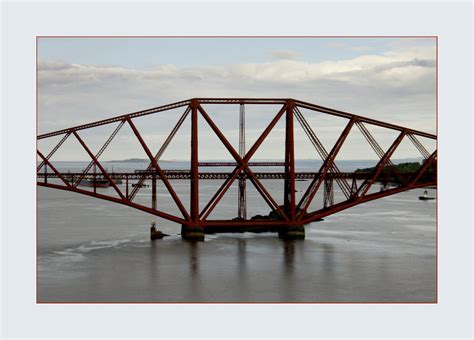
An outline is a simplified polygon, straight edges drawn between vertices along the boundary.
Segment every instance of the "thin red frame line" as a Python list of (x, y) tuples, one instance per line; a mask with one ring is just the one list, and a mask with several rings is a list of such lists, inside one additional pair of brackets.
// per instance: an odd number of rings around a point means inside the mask
[[(155, 36), (135, 35), (111, 36), (104, 35), (100, 36), (82, 35), (69, 36), (65, 35), (36, 35), (36, 57), (35, 61), (36, 67), (36, 87), (35, 91), (36, 95), (36, 135), (38, 135), (38, 39), (41, 38), (271, 38), (370, 38), (434, 38), (436, 41), (436, 134), (436, 149), (438, 150), (438, 97), (439, 91), (438, 78), (439, 62), (438, 64), (439, 39), (438, 35), (351, 35), (338, 36), (332, 35), (304, 35), (293, 35), (281, 36), (275, 35), (271, 36), (259, 35), (233, 35), (210, 36), (199, 35)], [(338, 304), (438, 304), (438, 246), (438, 189), (436, 192), (436, 291), (436, 297), (435, 302), (425, 302), (421, 301), (417, 302), (342, 302), (269, 302), (39, 302), (38, 297), (38, 207), (36, 203), (36, 304), (230, 304), (228, 303), (237, 304)], [(38, 186), (36, 186), (36, 200), (38, 200)], [(38, 149), (38, 140), (35, 139), (36, 149)], [(437, 183), (439, 183), (439, 174), (437, 171)], [(36, 168), (36, 155), (35, 157), (35, 170)], [(36, 174), (36, 180), (38, 179)]]
[(388, 35), (382, 36), (372, 35), (344, 36), (322, 35), (275, 35), (271, 36), (259, 35), (162, 35), (164, 36), (156, 35), (69, 35), (71, 36), (63, 35), (38, 35), (37, 38), (119, 38), (117, 39), (124, 38), (267, 38), (271, 39), (278, 38), (362, 38), (410, 38), (414, 39), (419, 38), (438, 38), (438, 35)]
[[(36, 36), (35, 43), (35, 103), (36, 123), (35, 121), (36, 137), (38, 134), (38, 42), (39, 36)], [(35, 230), (36, 238), (36, 256), (35, 260), (36, 268), (35, 266), (36, 272), (36, 281), (35, 290), (36, 302), (38, 305), (38, 251), (39, 247), (38, 234), (38, 187), (36, 184), (35, 188), (36, 196), (36, 226)], [(35, 137), (35, 147), (38, 151), (38, 141)], [(37, 166), (37, 155), (35, 152), (35, 169)], [(36, 183), (38, 180), (38, 176), (36, 171)]]
[(423, 301), (415, 302), (408, 301), (406, 302), (402, 301), (386, 302), (388, 301), (372, 302), (355, 301), (351, 302), (331, 301), (300, 302), (272, 302), (264, 301), (260, 302), (244, 301), (239, 302), (233, 301), (209, 302), (202, 302), (198, 301), (184, 302), (179, 301), (167, 302), (149, 302), (145, 301), (133, 302), (128, 301), (118, 302), (102, 302), (66, 301), (61, 302), (37, 302), (37, 304), (279, 304), (283, 305), (292, 304), (376, 304), (434, 304), (434, 302), (427, 302)]

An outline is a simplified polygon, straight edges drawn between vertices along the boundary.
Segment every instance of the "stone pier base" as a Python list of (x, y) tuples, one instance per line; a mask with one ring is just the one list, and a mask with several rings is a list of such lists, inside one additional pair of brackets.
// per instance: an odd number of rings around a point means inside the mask
[(203, 228), (199, 227), (193, 227), (185, 226), (183, 225), (181, 229), (181, 235), (182, 239), (193, 241), (204, 241), (205, 236)]
[(287, 228), (281, 229), (278, 233), (279, 238), (284, 239), (304, 239), (305, 237), (305, 227), (303, 226), (293, 226)]
[(166, 234), (165, 234), (158, 230), (157, 230), (155, 226), (153, 225), (150, 229), (150, 239), (153, 240), (157, 239), (161, 239), (166, 236), (170, 236)]

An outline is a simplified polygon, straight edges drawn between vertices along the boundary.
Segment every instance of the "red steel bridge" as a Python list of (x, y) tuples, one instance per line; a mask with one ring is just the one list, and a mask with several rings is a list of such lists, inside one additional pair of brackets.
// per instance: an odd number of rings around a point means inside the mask
[[(47, 154), (38, 148), (37, 185), (81, 194), (129, 206), (181, 225), (181, 236), (186, 239), (202, 240), (206, 232), (251, 231), (277, 231), (282, 238), (304, 238), (304, 225), (345, 209), (370, 201), (412, 189), (436, 185), (437, 150), (429, 152), (420, 139), (436, 141), (436, 135), (293, 99), (231, 98), (195, 98), (39, 135), (37, 141), (55, 138), (60, 140)], [(148, 168), (129, 172), (109, 172), (99, 159), (124, 125), (128, 125), (149, 159)], [(364, 172), (343, 172), (338, 168), (336, 157), (353, 129), (358, 129), (380, 160), (374, 167)], [(144, 116), (155, 115), (182, 107), (182, 113), (176, 116), (177, 121), (159, 150), (154, 153), (144, 139), (135, 122)], [(189, 169), (183, 170), (163, 169), (159, 160), (186, 120), (190, 120), (190, 154)], [(60, 149), (68, 138), (75, 138), (91, 159), (88, 165), (80, 172), (62, 171), (52, 160), (53, 155)], [(201, 120), (206, 122), (232, 157), (231, 162), (201, 162), (199, 158), (199, 124)], [(278, 107), (270, 122), (247, 151), (245, 142), (245, 114), (247, 105)], [(295, 123), (300, 125), (322, 162), (318, 168), (310, 172), (299, 172), (295, 170)], [(346, 122), (335, 143), (329, 149), (324, 146), (305, 116), (317, 112), (335, 118), (343, 118)], [(237, 150), (211, 117), (212, 105), (233, 105), (239, 107), (239, 144)], [(284, 122), (284, 160), (279, 162), (250, 161), (262, 144), (280, 121)], [(390, 159), (403, 140), (409, 140), (419, 152), (417, 156), (424, 159), (415, 171), (400, 173)], [(234, 182), (238, 184), (237, 217), (225, 220), (208, 218)], [(247, 213), (247, 184), (249, 180), (269, 207), (269, 215), (248, 218)], [(115, 128), (104, 144), (97, 150), (92, 150), (80, 134), (107, 124), (116, 124)], [(161, 182), (179, 210), (179, 215), (163, 211), (157, 201), (157, 181)], [(396, 137), (385, 151), (369, 131), (368, 126), (374, 126), (396, 133)], [(200, 180), (222, 180), (221, 184), (209, 200), (203, 204), (200, 200)], [(283, 199), (275, 198), (261, 180), (284, 180)], [(189, 181), (189, 200), (185, 201), (176, 194), (175, 180)], [(151, 182), (149, 205), (136, 200), (137, 194), (145, 184)], [(296, 181), (308, 181), (308, 186), (297, 200)], [(318, 192), (323, 195), (323, 207), (312, 209), (311, 204)], [(341, 202), (334, 203), (334, 189), (336, 183), (344, 198)], [(113, 195), (97, 188), (105, 182), (113, 191)], [(282, 171), (256, 171), (255, 167), (278, 168)], [(373, 190), (374, 183), (381, 183), (382, 190)], [(81, 184), (85, 181), (91, 183), (87, 189)], [(220, 171), (208, 170), (220, 167)]]

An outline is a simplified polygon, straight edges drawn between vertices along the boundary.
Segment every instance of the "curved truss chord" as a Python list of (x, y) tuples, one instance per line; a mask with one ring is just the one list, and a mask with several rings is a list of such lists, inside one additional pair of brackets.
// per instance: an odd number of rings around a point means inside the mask
[[(214, 231), (247, 229), (263, 227), (278, 230), (288, 230), (363, 203), (412, 189), (435, 185), (437, 181), (436, 168), (437, 150), (429, 151), (417, 137), (436, 140), (436, 135), (289, 98), (195, 98), (39, 135), (38, 140), (46, 139), (56, 136), (63, 136), (46, 157), (38, 148), (37, 185), (81, 194), (128, 206), (182, 225), (182, 232), (201, 230), (210, 230)], [(124, 124), (128, 124), (133, 132), (132, 137), (138, 141), (148, 157), (146, 170), (137, 169), (133, 172), (110, 172), (99, 162), (99, 158), (107, 148)], [(380, 160), (371, 171), (359, 172), (342, 172), (336, 163), (336, 157), (353, 129), (354, 124), (358, 127), (368, 144), (375, 152)], [(183, 106), (186, 110), (177, 117), (177, 121), (161, 147), (154, 155), (136, 127), (134, 120), (144, 116), (172, 110)], [(159, 160), (189, 115), (191, 117), (190, 146), (190, 170), (174, 169), (162, 169)], [(59, 149), (64, 148), (64, 143), (70, 135), (74, 136), (92, 160), (79, 172), (63, 172), (49, 160)], [(234, 148), (225, 132), (220, 129), (203, 106), (208, 105), (233, 105), (239, 108), (239, 149)], [(303, 114), (302, 109), (309, 114), (316, 112), (345, 119), (346, 123), (333, 146), (325, 147)], [(260, 133), (254, 144), (247, 151), (245, 147), (245, 109), (248, 105), (269, 106), (276, 107), (269, 124)], [(205, 160), (200, 161), (198, 151), (199, 119), (208, 125), (232, 158), (232, 162), (224, 161), (212, 162)], [(308, 172), (295, 172), (295, 146), (295, 118), (315, 150), (313, 156), (319, 155), (323, 165)], [(283, 161), (250, 161), (280, 120), (285, 122), (285, 147)], [(390, 159), (405, 136), (413, 143), (422, 162), (414, 172), (391, 171), (396, 168)], [(238, 210), (240, 216), (227, 220), (213, 220), (208, 218), (237, 178), (239, 182)], [(247, 218), (242, 207), (246, 206), (245, 183), (248, 179), (252, 182), (256, 190), (269, 207), (269, 216)], [(77, 132), (91, 129), (118, 121), (117, 127), (94, 155), (86, 143)], [(385, 152), (365, 126), (370, 125), (398, 132), (398, 136)], [(163, 211), (156, 199), (156, 181), (161, 181), (177, 207), (178, 216)], [(199, 180), (213, 180), (220, 179), (224, 181), (212, 195), (208, 202), (200, 202)], [(278, 205), (278, 201), (261, 179), (284, 180), (283, 205)], [(138, 192), (150, 179), (152, 183), (151, 198), (151, 207), (133, 201)], [(177, 194), (176, 186), (172, 181), (188, 181), (190, 190), (188, 208)], [(323, 183), (324, 204), (322, 208), (310, 211), (311, 204)], [(297, 201), (296, 180), (309, 180), (309, 185)], [(344, 200), (334, 204), (334, 190), (333, 180), (337, 183)], [(393, 185), (379, 192), (368, 191), (377, 182)], [(201, 171), (199, 167), (230, 167), (231, 171)], [(110, 189), (96, 190), (99, 182), (111, 187), (118, 197), (111, 195)], [(276, 167), (284, 171), (254, 171), (256, 167)], [(94, 183), (94, 191), (80, 188), (83, 181)], [(88, 173), (92, 167), (97, 167), (101, 172)], [(130, 180), (136, 181), (129, 192)], [(362, 181), (362, 185), (357, 185), (357, 180)]]

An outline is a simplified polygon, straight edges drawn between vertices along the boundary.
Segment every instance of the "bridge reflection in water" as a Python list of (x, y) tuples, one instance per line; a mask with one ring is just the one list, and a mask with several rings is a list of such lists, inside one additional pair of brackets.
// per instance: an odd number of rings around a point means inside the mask
[[(385, 289), (390, 290), (391, 281), (396, 280), (385, 268), (394, 266), (386, 256), (377, 257), (372, 263), (366, 264), (367, 253), (354, 250), (354, 246), (346, 245), (347, 250), (339, 249), (343, 244), (314, 241), (308, 243), (297, 240), (284, 240), (269, 244), (269, 238), (257, 236), (251, 239), (244, 237), (230, 237), (217, 241), (219, 256), (212, 256), (216, 246), (193, 242), (176, 245), (183, 256), (175, 258), (180, 262), (164, 265), (165, 258), (170, 257), (170, 249), (153, 245), (149, 248), (150, 266), (149, 274), (152, 282), (161, 283), (170, 281), (169, 275), (174, 274), (173, 279), (178, 281), (180, 288), (162, 287), (171, 291), (170, 301), (181, 300), (189, 302), (208, 301), (231, 302), (231, 301), (252, 302), (252, 298), (257, 297), (257, 301), (336, 301), (339, 294), (341, 299), (349, 297), (352, 302), (364, 298), (363, 281), (371, 281), (367, 278), (362, 279), (367, 268), (375, 269), (369, 275), (374, 282), (386, 284)], [(262, 245), (264, 249), (261, 254), (254, 253), (257, 242)], [(167, 301), (167, 297), (160, 292), (162, 301)], [(310, 262), (314, 267), (306, 268)], [(382, 292), (385, 288), (379, 287)], [(208, 275), (213, 275), (211, 280)], [(142, 270), (147, 271), (145, 266)]]

